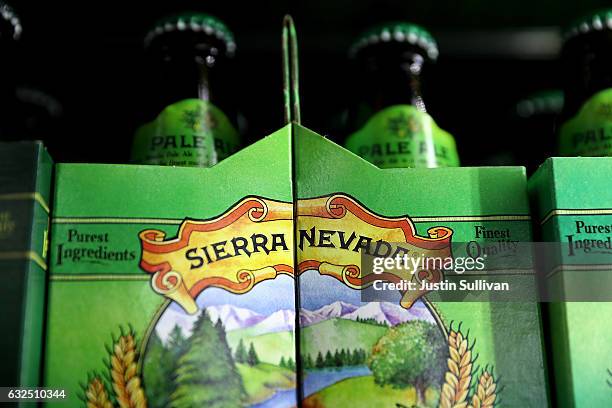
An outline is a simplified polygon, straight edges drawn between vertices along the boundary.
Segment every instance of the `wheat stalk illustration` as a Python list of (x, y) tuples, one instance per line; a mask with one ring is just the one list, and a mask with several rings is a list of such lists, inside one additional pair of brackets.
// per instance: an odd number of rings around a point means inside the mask
[(108, 393), (104, 384), (100, 378), (94, 376), (89, 383), (85, 391), (86, 403), (87, 408), (113, 408), (113, 406), (109, 399)]
[(468, 337), (461, 334), (461, 326), (456, 330), (452, 329), (452, 323), (448, 337), (449, 357), (447, 361), (448, 369), (445, 375), (441, 391), (439, 408), (466, 408), (468, 404), (467, 400), (472, 378), (472, 371), (474, 360), (472, 352), (473, 344), (470, 346)]
[(118, 403), (120, 408), (146, 408), (147, 404), (145, 395), (141, 385), (141, 381), (137, 372), (137, 362), (138, 357), (136, 349), (136, 342), (133, 330), (126, 334), (122, 334), (114, 343), (111, 354), (111, 376), (116, 397)]
[(497, 385), (492, 374), (485, 368), (481, 374), (475, 388), (474, 394), (473, 394), (469, 408), (493, 408), (497, 397), (496, 392)]

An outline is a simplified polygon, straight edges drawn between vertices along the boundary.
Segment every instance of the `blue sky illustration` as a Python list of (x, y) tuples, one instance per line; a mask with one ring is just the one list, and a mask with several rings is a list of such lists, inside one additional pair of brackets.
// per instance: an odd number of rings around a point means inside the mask
[[(310, 270), (303, 273), (300, 277), (300, 295), (301, 307), (308, 310), (315, 310), (321, 307), (337, 301), (341, 301), (358, 306), (362, 306), (361, 292), (350, 288), (336, 279), (332, 277), (324, 275), (320, 275), (318, 271), (314, 270)], [(398, 291), (397, 296), (392, 295), (385, 301), (399, 302), (401, 297)]]
[[(241, 295), (235, 294), (219, 288), (206, 288), (197, 298), (197, 303), (200, 308), (204, 308), (208, 306), (212, 306), (230, 304), (235, 306), (249, 309), (266, 316), (281, 309), (294, 310), (294, 279), (286, 275), (279, 275), (276, 279), (263, 281), (255, 286), (250, 292)], [(173, 302), (170, 307), (180, 310), (180, 306)]]

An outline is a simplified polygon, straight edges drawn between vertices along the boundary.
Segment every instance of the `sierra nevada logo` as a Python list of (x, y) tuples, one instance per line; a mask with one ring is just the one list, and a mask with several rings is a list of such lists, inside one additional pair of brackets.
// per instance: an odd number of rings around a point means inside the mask
[[(373, 213), (352, 198), (342, 193), (318, 198), (299, 200), (298, 205), (297, 229), (298, 265), (299, 273), (316, 268), (320, 274), (334, 277), (353, 289), (361, 290), (372, 285), (375, 280), (397, 283), (404, 280), (438, 282), (442, 280), (442, 271), (429, 269), (416, 271), (413, 275), (408, 272), (399, 272), (365, 275), (360, 267), (362, 254), (394, 258), (398, 256), (417, 256), (445, 258), (451, 256), (451, 244), (452, 230), (446, 227), (435, 227), (428, 229), (426, 237), (418, 235), (412, 221), (407, 216), (399, 217), (384, 217)], [(427, 292), (418, 290), (402, 292), (401, 305), (406, 309)]]
[[(442, 280), (442, 270), (421, 270), (410, 276), (392, 272), (375, 275), (364, 275), (360, 267), (362, 254), (391, 257), (407, 255), (450, 257), (451, 228), (435, 227), (428, 229), (427, 236), (419, 236), (409, 217), (385, 217), (375, 214), (347, 195), (335, 194), (329, 196), (299, 200), (297, 206), (297, 223), (293, 219), (293, 204), (256, 197), (247, 197), (219, 217), (203, 221), (187, 219), (181, 225), (176, 238), (167, 239), (164, 232), (157, 230), (145, 230), (140, 233), (142, 249), (140, 268), (153, 275), (150, 281), (155, 291), (177, 302), (190, 314), (199, 311), (194, 300), (206, 287), (218, 287), (234, 293), (246, 293), (260, 282), (274, 278), (279, 274), (293, 275), (293, 225), (296, 227), (295, 241), (298, 252), (298, 274), (311, 269), (335, 278), (351, 288), (361, 290), (379, 280), (397, 283), (403, 280), (438, 282)], [(401, 305), (406, 309), (427, 292), (416, 290), (402, 293)]]
[(157, 230), (145, 230), (140, 233), (142, 252), (140, 267), (147, 272), (153, 274), (151, 282), (155, 291), (177, 302), (189, 313), (196, 313), (198, 309), (194, 299), (207, 287), (219, 287), (234, 293), (245, 293), (252, 289), (255, 284), (268, 279), (273, 279), (279, 274), (293, 274), (292, 240), (293, 206), (289, 203), (248, 196), (220, 217), (211, 220), (201, 221), (186, 219), (180, 227), (176, 238), (166, 239), (164, 232)]

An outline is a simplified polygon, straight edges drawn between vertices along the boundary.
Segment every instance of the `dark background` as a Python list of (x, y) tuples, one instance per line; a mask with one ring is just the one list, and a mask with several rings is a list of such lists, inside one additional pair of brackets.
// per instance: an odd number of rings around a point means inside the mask
[[(350, 90), (359, 85), (348, 83), (346, 50), (356, 35), (373, 23), (390, 20), (408, 20), (427, 26), (438, 40), (441, 54), (424, 87), (425, 101), (438, 124), (455, 135), (463, 163), (469, 165), (487, 163), (489, 157), (521, 144), (528, 149), (530, 140), (513, 133), (508, 125), (514, 102), (532, 92), (561, 86), (556, 59), (561, 42), (558, 29), (582, 14), (605, 5), (604, 1), (587, 0), (568, 2), (556, 0), (495, 2), (483, 0), (456, 1), (324, 0), (302, 2), (272, 1), (174, 1), (159, 5), (125, 1), (84, 2), (16, 0), (11, 4), (21, 17), (24, 30), (23, 45), (27, 51), (18, 81), (41, 89), (57, 98), (63, 106), (63, 120), (37, 137), (47, 142), (56, 161), (126, 162), (139, 111), (145, 102), (145, 91), (156, 86), (145, 82), (143, 74), (148, 70), (142, 59), (142, 38), (152, 23), (164, 14), (187, 10), (205, 11), (218, 16), (226, 22), (236, 36), (238, 69), (232, 85), (239, 98), (239, 105), (249, 121), (248, 144), (282, 126), (280, 43), (281, 23), (284, 13), (293, 14), (297, 26), (300, 46), (303, 124), (340, 142), (343, 135), (333, 126), (333, 120), (348, 105)], [(533, 135), (552, 140), (552, 134)]]

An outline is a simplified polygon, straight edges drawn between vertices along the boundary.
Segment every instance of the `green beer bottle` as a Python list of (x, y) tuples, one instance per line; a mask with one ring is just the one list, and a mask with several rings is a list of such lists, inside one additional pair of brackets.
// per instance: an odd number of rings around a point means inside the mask
[[(3, 55), (3, 62), (15, 58), (17, 53), (18, 42), (22, 34), (22, 26), (19, 17), (14, 11), (11, 6), (0, 0), (0, 45)], [(3, 63), (3, 74), (6, 75), (6, 64)], [(13, 68), (13, 64), (9, 64), (8, 68)], [(9, 73), (13, 74), (14, 70)]]
[(612, 8), (590, 14), (578, 20), (568, 28), (564, 35), (564, 41), (561, 58), (564, 82), (565, 103), (558, 132), (558, 153), (564, 156), (612, 156)]
[(32, 140), (43, 139), (48, 147), (58, 142), (53, 136), (61, 135), (59, 127), (63, 109), (59, 101), (39, 88), (35, 78), (28, 77), (24, 72), (27, 65), (33, 63), (28, 59), (35, 58), (35, 53), (29, 52), (23, 41), (23, 30), (20, 18), (8, 4), (0, 0), (0, 51), (2, 58), (0, 69), (0, 105), (2, 109), (0, 113), (0, 141)]
[(405, 167), (436, 167), (459, 166), (459, 160), (454, 139), (452, 135), (438, 127), (433, 118), (428, 114), (421, 90), (423, 70), (437, 59), (438, 49), (435, 39), (423, 27), (405, 22), (398, 22), (379, 25), (368, 30), (358, 38), (351, 48), (350, 53), (354, 67), (353, 89), (355, 93), (352, 106), (349, 110), (349, 133), (345, 145), (347, 149), (382, 168)]
[(133, 141), (132, 162), (142, 164), (168, 165), (198, 167), (210, 167), (237, 151), (240, 145), (240, 137), (234, 123), (231, 98), (228, 94), (228, 68), (236, 47), (233, 35), (224, 23), (212, 16), (200, 13), (185, 13), (166, 18), (157, 23), (145, 38), (145, 48), (147, 56), (147, 63), (152, 75), (150, 104), (145, 115), (147, 122), (138, 128)]

